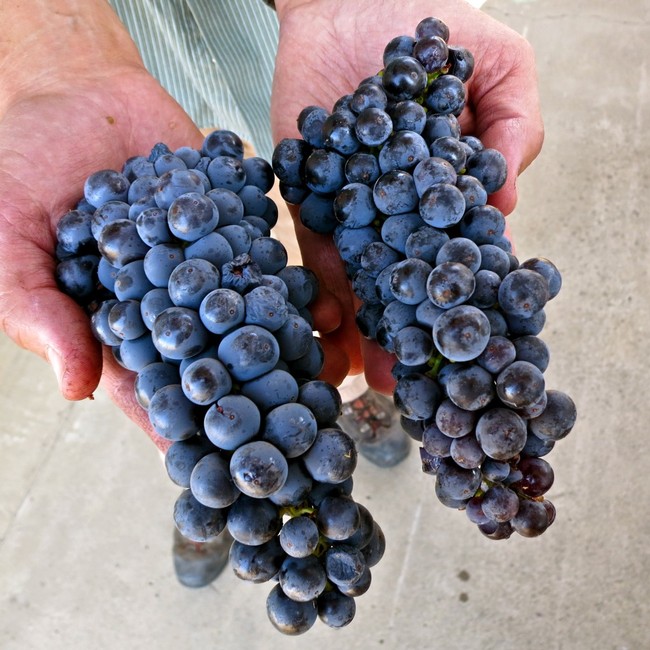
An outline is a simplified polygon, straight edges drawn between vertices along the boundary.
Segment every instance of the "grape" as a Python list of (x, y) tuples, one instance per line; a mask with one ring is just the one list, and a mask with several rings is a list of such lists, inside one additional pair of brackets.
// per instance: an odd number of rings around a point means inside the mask
[(175, 442), (170, 446), (165, 454), (165, 465), (169, 478), (177, 485), (184, 488), (189, 488), (192, 471), (200, 459), (215, 451), (215, 448), (204, 436), (196, 435), (190, 438)]
[(298, 403), (285, 403), (277, 406), (266, 414), (265, 425), (262, 431), (263, 439), (275, 445), (288, 458), (294, 458), (300, 456), (310, 448), (317, 436), (317, 423), (315, 417), (307, 407)]
[(427, 72), (422, 64), (416, 59), (410, 56), (400, 56), (391, 59), (385, 66), (382, 81), (385, 89), (388, 95), (397, 100), (416, 99), (424, 90), (427, 83)]
[(505, 158), (499, 151), (490, 148), (486, 148), (474, 153), (468, 159), (466, 169), (466, 173), (478, 179), (485, 189), (488, 194), (494, 193), (500, 189), (505, 182), (507, 174)]
[(415, 209), (418, 203), (418, 197), (414, 180), (412, 175), (405, 171), (397, 169), (393, 169), (381, 175), (376, 182), (373, 189), (373, 195), (376, 206), (382, 212), (389, 215), (405, 213)]
[(176, 441), (189, 438), (196, 434), (200, 427), (199, 422), (199, 416), (196, 406), (184, 394), (179, 384), (169, 384), (160, 387), (151, 397), (148, 408), (148, 413), (151, 424), (157, 434), (168, 440)]
[(423, 192), (419, 204), (419, 212), (423, 220), (428, 224), (437, 228), (447, 228), (454, 225), (460, 221), (465, 211), (465, 201), (462, 193), (456, 186), (448, 183), (439, 183), (431, 185)]
[(356, 117), (351, 110), (347, 110), (341, 107), (333, 111), (325, 120), (322, 127), (322, 133), (324, 146), (339, 154), (345, 155), (349, 155), (359, 150), (360, 144), (356, 136)]
[(216, 401), (205, 413), (204, 424), (205, 433), (212, 443), (221, 449), (233, 451), (256, 436), (260, 428), (261, 418), (259, 410), (253, 401), (243, 395), (228, 393)]
[(466, 266), (458, 262), (444, 262), (434, 267), (428, 277), (426, 283), (426, 295), (434, 305), (443, 309), (448, 309), (459, 305), (467, 301), (474, 293), (476, 286), (475, 274)]
[[(168, 210), (173, 203), (175, 199), (187, 193), (195, 193), (204, 194), (205, 190), (200, 173), (192, 169), (175, 168), (164, 173), (158, 178), (154, 177), (157, 181), (154, 187), (153, 197), (158, 208)], [(130, 189), (130, 194), (134, 185), (139, 181), (135, 181)]]
[(303, 456), (305, 468), (314, 480), (330, 483), (339, 483), (344, 481), (352, 475), (357, 463), (357, 455), (354, 442), (343, 430), (333, 427), (318, 429), (316, 438), (310, 448)]
[(333, 205), (334, 215), (338, 222), (349, 228), (359, 228), (370, 225), (377, 216), (377, 211), (372, 198), (372, 190), (366, 185), (362, 183), (347, 183), (338, 193)]
[(275, 407), (297, 401), (299, 394), (299, 389), (297, 381), (288, 371), (280, 369), (273, 369), (268, 373), (256, 378), (243, 383), (241, 386), (241, 393), (253, 401), (261, 412), (267, 412)]
[(185, 537), (196, 542), (204, 542), (215, 538), (226, 528), (226, 512), (222, 509), (211, 508), (198, 502), (189, 489), (185, 489), (177, 499), (174, 508), (174, 521), (180, 533)]
[(424, 67), (427, 73), (439, 72), (446, 63), (448, 56), (448, 47), (446, 41), (438, 35), (430, 33), (426, 34), (421, 30), (419, 37), (413, 49), (413, 55)]
[(441, 491), (441, 495), (456, 500), (464, 500), (472, 497), (480, 485), (481, 479), (481, 474), (479, 470), (475, 468), (468, 469), (462, 468), (449, 458), (444, 458), (441, 462), (436, 475), (436, 486)]
[(219, 156), (227, 156), (238, 159), (242, 159), (244, 152), (243, 142), (237, 133), (227, 130), (222, 129), (214, 131), (207, 135), (204, 140), (201, 149), (201, 153), (212, 158)]
[(370, 186), (372, 186), (381, 173), (376, 156), (363, 152), (358, 152), (351, 155), (347, 160), (345, 164), (345, 175), (348, 183), (354, 183), (358, 182)]
[(56, 270), (56, 281), (59, 289), (79, 301), (84, 301), (92, 296), (95, 291), (97, 271), (99, 263), (99, 258), (94, 255), (84, 255), (60, 261), (57, 265)]
[(320, 427), (326, 427), (336, 421), (340, 415), (342, 403), (340, 394), (328, 383), (321, 380), (313, 380), (301, 384), (299, 390), (298, 401), (310, 409)]
[(457, 46), (455, 47), (449, 47), (448, 54), (449, 73), (455, 76), (465, 83), (472, 75), (474, 70), (475, 62), (473, 55), (468, 49), (461, 46)]
[(282, 327), (287, 320), (289, 314), (286, 300), (279, 292), (272, 288), (267, 286), (260, 286), (252, 289), (244, 295), (245, 313), (246, 313), (244, 322), (250, 325), (258, 325), (272, 332)]
[(417, 165), (421, 161), (429, 157), (429, 149), (427, 143), (421, 135), (415, 132), (407, 131), (398, 131), (391, 135), (382, 147), (378, 157), (380, 168), (383, 173), (397, 169), (411, 172)]
[(358, 506), (354, 500), (348, 496), (341, 495), (326, 497), (320, 502), (317, 517), (318, 528), (323, 535), (329, 539), (337, 541), (348, 540), (359, 528), (361, 524), (361, 516)]
[(450, 446), (450, 455), (456, 464), (462, 468), (468, 469), (479, 468), (486, 456), (473, 433), (468, 435), (453, 439)]
[(520, 502), (516, 493), (510, 489), (503, 486), (497, 485), (488, 489), (482, 498), (481, 505), (483, 513), (491, 520), (499, 523), (503, 523), (512, 519), (518, 513)]
[(527, 269), (518, 269), (508, 274), (501, 283), (498, 294), (499, 305), (507, 315), (527, 319), (541, 311), (549, 298), (548, 283), (544, 277), (535, 271)]
[(398, 102), (391, 107), (388, 112), (393, 124), (394, 131), (409, 131), (422, 134), (426, 121), (427, 114), (425, 109), (418, 103), (412, 100), (404, 100)]
[(422, 260), (415, 258), (409, 258), (394, 265), (391, 272), (389, 281), (390, 291), (397, 300), (408, 305), (416, 305), (422, 302), (427, 296), (427, 279), (432, 270), (430, 265)]
[(408, 239), (410, 235), (413, 231), (426, 225), (418, 214), (413, 212), (409, 212), (390, 216), (385, 219), (381, 227), (380, 233), (383, 242), (398, 252), (405, 253)]
[(541, 399), (545, 391), (545, 381), (542, 372), (534, 365), (525, 361), (515, 361), (504, 369), (496, 378), (496, 391), (498, 396), (503, 403), (516, 409), (528, 407)]
[(262, 498), (268, 496), (282, 487), (287, 478), (288, 468), (286, 457), (273, 445), (265, 441), (258, 440), (246, 443), (236, 448), (230, 460), (230, 470), (235, 484), (243, 493), (256, 498)]
[(161, 354), (170, 359), (180, 360), (196, 355), (204, 349), (208, 342), (208, 333), (201, 321), (199, 315), (196, 311), (183, 307), (171, 307), (166, 309), (156, 317), (151, 334), (154, 344)]
[(270, 580), (276, 576), (286, 556), (276, 536), (267, 542), (256, 546), (244, 544), (236, 540), (231, 545), (229, 556), (230, 565), (237, 577), (243, 580), (255, 583), (262, 583)]
[(108, 325), (111, 331), (121, 340), (134, 339), (138, 338), (144, 334), (147, 329), (142, 318), (140, 308), (140, 302), (136, 300), (125, 300), (115, 302), (108, 313)]
[(542, 373), (547, 369), (550, 359), (550, 353), (548, 347), (544, 341), (536, 336), (530, 335), (516, 338), (512, 341), (515, 350), (516, 360), (526, 361), (531, 363), (538, 367)]
[(190, 401), (200, 405), (209, 405), (217, 401), (222, 397), (230, 393), (232, 386), (232, 379), (223, 364), (216, 359), (208, 357), (195, 360), (189, 364), (182, 373), (181, 384), (183, 391)]
[(119, 348), (114, 347), (113, 350), (117, 360), (125, 369), (137, 372), (152, 363), (157, 361), (159, 357), (158, 352), (152, 342), (151, 338), (148, 333), (134, 339), (124, 340), (119, 344)]
[(224, 188), (236, 193), (246, 184), (246, 176), (241, 159), (227, 155), (219, 155), (212, 158), (207, 168), (207, 175), (213, 188)]
[(317, 602), (318, 610), (318, 615), (321, 621), (330, 627), (338, 629), (347, 625), (352, 621), (356, 613), (356, 604), (354, 598), (343, 594), (336, 590), (326, 591), (320, 595)]
[(433, 328), (433, 338), (436, 348), (448, 359), (452, 361), (467, 361), (477, 358), (484, 350), (490, 338), (490, 327), (488, 319), (480, 309), (467, 305), (460, 305), (447, 310), (436, 319)]
[(136, 219), (136, 229), (141, 239), (148, 245), (153, 247), (158, 244), (172, 241), (172, 235), (167, 222), (167, 211), (157, 207), (148, 207), (139, 213)]
[(547, 390), (547, 405), (542, 414), (535, 418), (531, 419), (529, 427), (532, 433), (545, 440), (551, 440), (556, 441), (562, 439), (570, 432), (574, 425), (576, 420), (576, 408), (574, 402), (567, 394), (557, 390)]
[(141, 240), (137, 231), (136, 223), (128, 219), (118, 219), (108, 223), (101, 229), (98, 240), (98, 249), (102, 256), (113, 266), (119, 268), (132, 261), (143, 258), (149, 250), (149, 246)]
[(355, 135), (359, 142), (369, 147), (379, 146), (385, 143), (393, 131), (393, 124), (391, 118), (386, 111), (378, 107), (370, 106), (360, 111), (355, 123)]
[(298, 635), (307, 632), (315, 623), (318, 615), (315, 601), (301, 602), (297, 602), (292, 600), (284, 594), (280, 585), (276, 585), (271, 591), (267, 599), (267, 614), (273, 626), (281, 632), (287, 635)]
[(450, 163), (456, 172), (461, 174), (465, 166), (467, 155), (465, 147), (459, 140), (450, 136), (445, 136), (436, 139), (431, 144), (429, 149), (432, 156), (443, 159)]
[(280, 506), (298, 506), (309, 499), (313, 499), (313, 489), (314, 482), (304, 469), (301, 463), (297, 461), (289, 461), (288, 468), (287, 478), (283, 486), (268, 497), (271, 502)]
[(284, 523), (279, 535), (279, 541), (282, 548), (289, 556), (297, 558), (303, 558), (312, 555), (316, 549), (319, 541), (319, 529), (316, 523), (310, 518), (306, 516), (297, 516)]
[(543, 502), (528, 500), (521, 500), (518, 511), (511, 521), (513, 529), (521, 535), (525, 537), (535, 537), (541, 534), (547, 529), (550, 524), (549, 515), (547, 508)]
[(258, 546), (266, 543), (275, 538), (281, 527), (281, 520), (277, 506), (267, 499), (256, 498), (242, 493), (227, 511), (227, 526), (230, 533), (236, 541), (249, 546)]
[(455, 438), (465, 436), (473, 431), (477, 418), (474, 412), (457, 406), (451, 399), (444, 399), (439, 405), (435, 415), (435, 422), (438, 429), (448, 437)]
[(554, 473), (552, 468), (548, 462), (541, 458), (532, 457), (522, 459), (518, 466), (519, 471), (522, 473), (522, 478), (511, 485), (529, 497), (540, 497), (548, 491), (554, 482)]
[(226, 508), (236, 501), (240, 494), (232, 479), (227, 461), (217, 451), (201, 457), (196, 463), (191, 473), (190, 480), (190, 488), (194, 497), (202, 504), (211, 508)]
[(304, 141), (316, 148), (322, 148), (324, 145), (322, 133), (322, 129), (325, 119), (329, 116), (329, 112), (321, 106), (308, 106), (303, 109), (297, 119), (298, 129)]
[(476, 436), (483, 449), (488, 456), (496, 460), (507, 460), (516, 456), (524, 447), (526, 440), (526, 424), (517, 414), (507, 408), (493, 408), (482, 415), (479, 419), (476, 426)]
[(258, 377), (273, 369), (279, 358), (279, 344), (271, 332), (257, 325), (243, 325), (243, 326), (225, 335), (219, 344), (218, 351), (219, 360), (224, 364), (230, 373), (236, 380), (245, 381)]
[(158, 244), (148, 249), (144, 256), (143, 266), (147, 279), (156, 287), (162, 287), (167, 288), (171, 274), (178, 265), (183, 262), (185, 257), (183, 248), (179, 244), (172, 242)]
[(327, 583), (327, 575), (319, 559), (312, 555), (304, 557), (287, 557), (282, 564), (278, 575), (279, 583), (283, 591), (292, 601), (304, 603), (314, 601), (324, 590)]
[(428, 86), (424, 101), (426, 107), (430, 110), (438, 114), (450, 114), (459, 115), (465, 105), (465, 100), (466, 96), (464, 84), (460, 79), (448, 73), (440, 76), (433, 80)]
[[(94, 215), (76, 209), (70, 211), (63, 215), (57, 225), (56, 230), (56, 235), (59, 248), (67, 254), (75, 255), (87, 250), (93, 251), (91, 245), (95, 239), (93, 229)], [(127, 213), (119, 216), (116, 218), (128, 218), (128, 204), (119, 202), (118, 205), (125, 205), (127, 209)]]
[(505, 230), (505, 217), (498, 209), (490, 205), (478, 205), (467, 210), (460, 224), (460, 232), (463, 237), (470, 239), (475, 243), (479, 245), (491, 244), (503, 235)]
[(514, 362), (517, 357), (517, 353), (515, 345), (511, 340), (503, 336), (491, 336), (486, 347), (476, 360), (481, 367), (493, 374), (497, 374)]
[(100, 207), (105, 203), (109, 201), (126, 201), (128, 197), (129, 181), (123, 174), (114, 170), (107, 169), (95, 172), (86, 179), (83, 190), (84, 197), (89, 204), (96, 208)]
[(421, 441), (424, 450), (433, 456), (442, 458), (451, 456), (451, 448), (452, 438), (444, 433), (434, 424), (430, 424), (423, 429)]

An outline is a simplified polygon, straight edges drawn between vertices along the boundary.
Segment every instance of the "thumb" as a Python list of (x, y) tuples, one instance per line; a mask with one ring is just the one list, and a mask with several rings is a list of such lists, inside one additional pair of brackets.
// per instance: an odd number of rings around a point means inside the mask
[(516, 117), (493, 123), (482, 135), (482, 141), (485, 147), (497, 149), (502, 153), (506, 160), (507, 166), (507, 178), (502, 188), (490, 196), (490, 203), (507, 215), (513, 211), (517, 202), (517, 178), (535, 158), (538, 154), (541, 148), (543, 140), (543, 131), (541, 127), (541, 122), (533, 122), (526, 117)]
[(0, 311), (3, 329), (18, 345), (38, 355), (50, 363), (56, 376), (60, 392), (68, 400), (78, 400), (91, 397), (99, 382), (102, 366), (100, 345), (91, 332), (88, 317), (76, 303), (57, 288), (51, 276), (40, 288), (26, 288), (18, 282), (9, 291), (6, 285), (0, 292)]

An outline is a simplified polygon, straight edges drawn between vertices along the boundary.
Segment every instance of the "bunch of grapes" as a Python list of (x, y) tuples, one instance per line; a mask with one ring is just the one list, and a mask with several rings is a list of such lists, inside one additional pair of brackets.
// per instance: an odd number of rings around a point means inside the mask
[(270, 163), (258, 157), (245, 158), (241, 138), (229, 131), (216, 131), (206, 137), (200, 151), (186, 146), (175, 151), (158, 143), (149, 156), (128, 159), (121, 170), (101, 170), (86, 178), (83, 200), (59, 220), (56, 276), (60, 288), (88, 310), (93, 334), (135, 378), (135, 395), (156, 433), (171, 442), (164, 460), (170, 479), (183, 489), (174, 506), (174, 523), (183, 536), (196, 542), (208, 542), (227, 529), (234, 539), (229, 562), (237, 577), (257, 583), (277, 580), (267, 599), (267, 615), (274, 626), (286, 635), (307, 632), (319, 617), (330, 627), (342, 627), (354, 619), (356, 598), (370, 588), (372, 567), (381, 559), (385, 546), (384, 534), (368, 510), (352, 497), (352, 476), (358, 458), (354, 442), (337, 424), (342, 399), (334, 386), (317, 378), (323, 367), (323, 350), (313, 330), (309, 306), (319, 291), (315, 275), (305, 267), (288, 265), (286, 248), (269, 234), (277, 219), (277, 206), (267, 194), (275, 181)]
[(504, 156), (473, 136), (461, 134), (458, 118), (466, 105), (465, 83), (474, 71), (474, 57), (466, 48), (449, 46), (449, 28), (432, 16), (419, 22), (413, 36), (394, 37), (384, 50), (382, 71), (360, 83), (354, 92), (341, 97), (330, 110), (315, 105), (302, 109), (297, 121), (301, 137), (279, 141), (271, 160), (285, 201), (298, 205), (301, 222), (312, 231), (332, 235), (354, 291), (362, 303), (356, 317), (360, 332), (396, 357), (394, 402), (406, 431), (421, 444), (422, 468), (436, 477), (435, 492), (444, 505), (463, 510), (488, 538), (505, 539), (514, 531), (529, 538), (543, 533), (555, 519), (555, 508), (544, 496), (554, 481), (553, 469), (543, 457), (570, 432), (576, 418), (575, 404), (567, 394), (546, 388), (544, 373), (549, 361), (549, 349), (539, 336), (545, 323), (545, 304), (560, 291), (561, 275), (552, 261), (539, 257), (519, 262), (505, 233), (505, 216), (487, 201), (505, 183), (507, 172)]

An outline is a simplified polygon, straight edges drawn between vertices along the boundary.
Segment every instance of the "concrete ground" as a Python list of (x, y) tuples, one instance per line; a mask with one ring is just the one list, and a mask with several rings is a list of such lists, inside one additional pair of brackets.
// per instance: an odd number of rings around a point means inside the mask
[(416, 447), (407, 462), (392, 470), (379, 470), (362, 460), (355, 475), (356, 497), (370, 508), (388, 536), (385, 559), (375, 568), (371, 590), (359, 599), (356, 621), (340, 632), (318, 624), (305, 636), (288, 639), (273, 630), (263, 610), (268, 587), (243, 583), (228, 571), (207, 589), (189, 590), (176, 583), (171, 562), (171, 510), (178, 491), (168, 480), (154, 446), (100, 393), (94, 402), (67, 403), (58, 396), (53, 375), (43, 362), (0, 339), (0, 646), (3, 650), (62, 649), (297, 648), (447, 648), (455, 650), (642, 650), (650, 648), (650, 518), (647, 514), (649, 449), (645, 429), (650, 419), (647, 385), (650, 323), (648, 189), (650, 182), (650, 100), (648, 84), (650, 61), (650, 3), (646, 0), (489, 0), (484, 9), (529, 38), (537, 53), (546, 137), (543, 153), (520, 179), (520, 202), (511, 222), (521, 259), (540, 254), (554, 260), (564, 275), (564, 289), (548, 308), (548, 323), (543, 335), (552, 352), (547, 385), (570, 392), (581, 414), (574, 432), (549, 455), (557, 476), (550, 495), (559, 512), (554, 526), (541, 538), (493, 542), (481, 536), (462, 514), (440, 506), (433, 492), (433, 480), (420, 472)]

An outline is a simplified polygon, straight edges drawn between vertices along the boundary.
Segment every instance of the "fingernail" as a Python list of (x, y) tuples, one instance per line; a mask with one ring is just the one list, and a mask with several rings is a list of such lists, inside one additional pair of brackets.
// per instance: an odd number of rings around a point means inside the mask
[(65, 371), (65, 367), (62, 358), (56, 350), (48, 346), (45, 351), (46, 358), (52, 367), (57, 380), (58, 385), (61, 392), (63, 391), (63, 379)]

